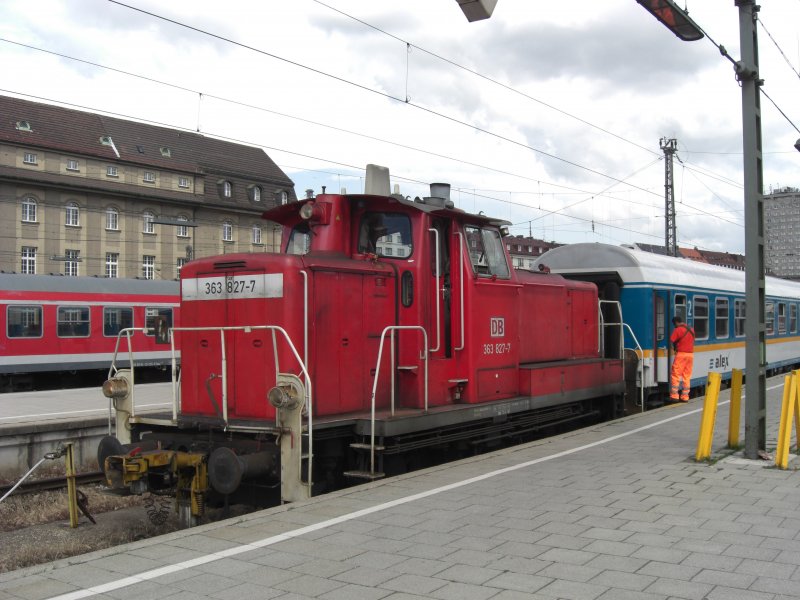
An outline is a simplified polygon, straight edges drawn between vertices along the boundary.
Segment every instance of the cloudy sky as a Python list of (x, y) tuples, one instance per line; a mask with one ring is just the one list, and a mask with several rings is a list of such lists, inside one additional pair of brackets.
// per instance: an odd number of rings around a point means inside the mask
[[(429, 182), (449, 182), (458, 207), (511, 220), (512, 232), (561, 242), (664, 243), (664, 158), (658, 140), (676, 138), (675, 185), (679, 245), (741, 253), (744, 245), (742, 173), (741, 92), (731, 65), (709, 40), (682, 43), (633, 0), (500, 0), (491, 20), (468, 24), (454, 0), (245, 0), (209, 1), (3, 0), (0, 4), (0, 92), (190, 130), (262, 147), (295, 182), (299, 197), (308, 189), (360, 193), (366, 163), (386, 165), (405, 196), (426, 196)], [(765, 192), (787, 186), (800, 187), (800, 153), (794, 150), (800, 119), (800, 0), (761, 0), (759, 40), (763, 89), (786, 116), (764, 97), (762, 105)], [(733, 59), (739, 59), (739, 17), (733, 0), (679, 0), (716, 43), (724, 45)]]

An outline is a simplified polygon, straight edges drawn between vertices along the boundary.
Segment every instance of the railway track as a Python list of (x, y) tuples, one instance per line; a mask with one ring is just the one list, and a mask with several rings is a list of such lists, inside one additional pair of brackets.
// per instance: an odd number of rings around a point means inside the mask
[[(22, 495), (38, 493), (45, 491), (57, 490), (66, 488), (67, 484), (66, 477), (54, 477), (24, 482), (15, 490), (13, 495)], [(96, 483), (103, 481), (104, 477), (102, 471), (92, 471), (76, 475), (76, 484), (80, 486)], [(0, 485), (0, 497), (4, 496), (15, 484), (10, 484)]]

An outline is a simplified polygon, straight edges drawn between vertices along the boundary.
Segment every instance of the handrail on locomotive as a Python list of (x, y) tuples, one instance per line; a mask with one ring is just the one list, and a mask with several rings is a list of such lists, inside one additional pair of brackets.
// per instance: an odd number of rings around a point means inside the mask
[(424, 360), (424, 411), (428, 412), (428, 362), (429, 356), (427, 331), (421, 326), (388, 326), (382, 332), (379, 345), (375, 375), (371, 395), (371, 423), (370, 446), (370, 474), (375, 476), (375, 428), (376, 396), (382, 360), (382, 356), (386, 333), (390, 331), (390, 371), (391, 375), (390, 392), (390, 407), (391, 415), (395, 416), (395, 331), (414, 330), (422, 332), (423, 342), (423, 349), (419, 359)]

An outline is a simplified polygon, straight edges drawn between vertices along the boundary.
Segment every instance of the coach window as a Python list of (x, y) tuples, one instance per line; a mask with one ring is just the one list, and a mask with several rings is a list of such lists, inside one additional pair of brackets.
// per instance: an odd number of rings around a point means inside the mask
[(746, 304), (744, 300), (738, 299), (734, 303), (734, 335), (737, 337), (745, 337), (745, 332)]
[(778, 311), (778, 334), (786, 334), (787, 330), (787, 326), (786, 303), (778, 303), (777, 307)]
[(133, 315), (133, 309), (128, 307), (104, 307), (103, 312), (103, 335), (109, 337), (116, 337), (122, 329), (132, 328), (134, 326)]
[(147, 328), (146, 335), (151, 336), (158, 334), (159, 336), (166, 335), (166, 330), (170, 329), (173, 325), (173, 312), (172, 308), (158, 307), (146, 307), (145, 312), (146, 317), (145, 326)]
[(674, 316), (680, 317), (683, 321), (688, 324), (687, 311), (687, 298), (685, 294), (676, 294), (674, 298)]
[(510, 273), (499, 231), (494, 229), (483, 229), (468, 225), (465, 229), (470, 259), (475, 273), (504, 279), (509, 278)]
[(789, 304), (789, 327), (790, 333), (797, 333), (797, 304)]
[(42, 337), (42, 306), (7, 306), (7, 337), (13, 338)]
[(715, 334), (716, 338), (729, 338), (729, 302), (728, 298), (717, 298), (715, 302)]
[(380, 257), (406, 257), (411, 255), (413, 249), (410, 220), (407, 215), (396, 213), (368, 212), (363, 215), (359, 229), (358, 246), (358, 252), (362, 254), (374, 254)]
[(695, 296), (693, 301), (694, 305), (694, 328), (697, 340), (709, 339), (709, 302), (707, 297)]
[(67, 307), (59, 306), (57, 312), (57, 335), (60, 337), (88, 337), (90, 332), (90, 314), (89, 307), (75, 307), (71, 306)]
[(769, 335), (774, 335), (774, 303), (770, 301), (765, 303), (765, 312), (766, 334)]

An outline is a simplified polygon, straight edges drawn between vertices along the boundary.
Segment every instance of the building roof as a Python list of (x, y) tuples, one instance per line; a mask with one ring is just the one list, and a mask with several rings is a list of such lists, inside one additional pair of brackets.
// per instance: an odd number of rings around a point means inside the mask
[[(196, 133), (127, 120), (0, 95), (0, 141), (33, 148), (58, 151), (171, 171), (199, 174), (236, 174), (242, 177), (286, 187), (288, 192), (293, 190), (293, 183), (262, 149), (209, 137)], [(16, 125), (23, 120), (30, 125), (30, 131), (21, 130)], [(101, 143), (101, 138), (111, 138), (113, 145)], [(162, 148), (169, 149), (169, 156), (163, 156)]]

